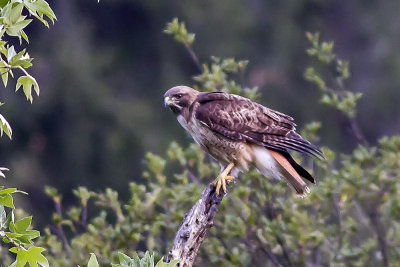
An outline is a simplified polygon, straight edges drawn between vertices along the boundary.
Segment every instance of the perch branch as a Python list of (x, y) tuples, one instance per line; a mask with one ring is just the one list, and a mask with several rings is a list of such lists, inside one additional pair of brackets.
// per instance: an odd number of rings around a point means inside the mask
[(208, 231), (213, 225), (213, 221), (219, 206), (225, 194), (223, 192), (219, 195), (216, 194), (215, 187), (211, 184), (209, 184), (202, 193), (201, 197), (185, 216), (175, 237), (173, 246), (168, 256), (168, 262), (177, 259), (181, 259), (177, 266), (184, 267), (190, 267), (192, 266), (199, 249)]

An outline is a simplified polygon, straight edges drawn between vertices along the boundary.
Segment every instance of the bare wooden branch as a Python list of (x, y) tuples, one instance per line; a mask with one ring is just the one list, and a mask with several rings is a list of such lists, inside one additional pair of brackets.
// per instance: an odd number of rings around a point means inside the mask
[(185, 267), (190, 267), (192, 266), (199, 249), (208, 231), (213, 225), (213, 220), (222, 200), (225, 195), (222, 191), (220, 195), (216, 195), (215, 187), (211, 184), (209, 184), (202, 193), (201, 197), (186, 215), (175, 237), (173, 246), (168, 256), (168, 261), (176, 259), (180, 259), (180, 263), (176, 266)]

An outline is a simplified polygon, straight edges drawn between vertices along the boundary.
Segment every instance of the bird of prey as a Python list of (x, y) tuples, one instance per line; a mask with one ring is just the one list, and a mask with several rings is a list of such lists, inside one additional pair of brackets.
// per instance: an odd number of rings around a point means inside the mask
[(201, 148), (219, 162), (221, 166), (221, 172), (214, 182), (217, 194), (219, 194), (221, 185), (225, 193), (227, 181), (232, 182), (240, 172), (247, 171), (250, 167), (254, 167), (266, 177), (283, 178), (300, 196), (304, 196), (310, 191), (302, 177), (314, 184), (314, 178), (301, 166), (293, 159), (289, 152), (291, 150), (315, 156), (319, 158), (324, 158), (320, 149), (296, 133), (296, 126), (292, 117), (268, 108), (249, 99), (237, 95), (220, 92), (201, 92), (186, 86), (177, 86), (168, 90), (164, 96), (164, 104), (170, 108), (183, 128), (188, 131)]

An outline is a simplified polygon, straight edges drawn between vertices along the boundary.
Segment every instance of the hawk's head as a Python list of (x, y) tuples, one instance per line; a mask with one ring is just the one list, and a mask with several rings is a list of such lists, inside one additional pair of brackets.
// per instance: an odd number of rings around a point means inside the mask
[(192, 88), (185, 86), (177, 86), (168, 90), (164, 95), (164, 102), (165, 106), (167, 106), (172, 110), (174, 114), (179, 115), (180, 115), (186, 111), (193, 103), (196, 99), (199, 93), (199, 92), (195, 90)]

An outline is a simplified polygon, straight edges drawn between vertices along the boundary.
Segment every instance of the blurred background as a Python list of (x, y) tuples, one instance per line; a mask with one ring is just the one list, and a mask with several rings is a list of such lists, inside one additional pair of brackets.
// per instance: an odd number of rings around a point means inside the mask
[[(259, 86), (262, 94), (261, 103), (269, 107), (294, 116), (300, 130), (309, 121), (322, 121), (320, 145), (328, 146), (338, 151), (349, 152), (355, 147), (356, 142), (349, 130), (348, 120), (338, 112), (318, 104), (320, 94), (315, 87), (304, 79), (303, 74), (310, 60), (304, 51), (309, 45), (304, 32), (320, 32), (322, 40), (335, 40), (335, 52), (342, 58), (350, 60), (351, 79), (345, 84), (347, 88), (365, 94), (359, 103), (358, 120), (369, 141), (374, 144), (379, 136), (397, 134), (400, 129), (400, 55), (399, 51), (400, 39), (400, 1), (357, 0), (351, 1), (317, 0), (267, 1), (260, 0), (148, 1), (116, 0), (69, 0), (65, 1), (49, 1), (58, 18), (56, 24), (47, 29), (36, 21), (27, 28), (30, 38), (29, 53), (34, 59), (34, 67), (30, 70), (41, 86), (41, 96), (35, 98), (32, 106), (21, 92), (13, 93), (13, 83), (0, 91), (0, 101), (6, 101), (1, 111), (13, 126), (13, 142), (4, 137), (0, 141), (0, 165), (10, 168), (6, 184), (30, 193), (29, 199), (23, 196), (27, 211), (33, 213), (37, 221), (48, 221), (52, 209), (50, 200), (43, 192), (44, 185), (52, 185), (62, 193), (67, 204), (72, 198), (72, 188), (83, 185), (94, 191), (110, 187), (119, 191), (123, 199), (128, 193), (127, 182), (141, 180), (144, 152), (149, 151), (163, 155), (169, 143), (174, 140), (184, 145), (191, 141), (170, 112), (163, 107), (163, 92), (176, 85), (193, 85), (192, 75), (200, 74), (184, 47), (162, 32), (166, 23), (174, 17), (186, 22), (187, 30), (197, 34), (193, 48), (201, 62), (210, 62), (210, 55), (250, 60), (245, 79), (247, 86)], [(32, 206), (42, 206), (46, 217), (38, 215)]]

